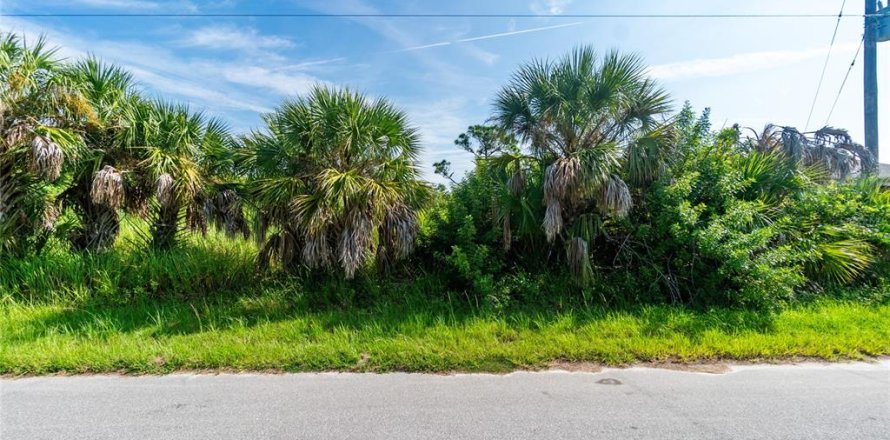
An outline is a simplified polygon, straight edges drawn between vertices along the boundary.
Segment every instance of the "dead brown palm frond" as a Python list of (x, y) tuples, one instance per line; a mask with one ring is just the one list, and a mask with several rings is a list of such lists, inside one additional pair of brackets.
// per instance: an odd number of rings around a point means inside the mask
[(766, 124), (761, 132), (759, 132), (751, 128), (747, 128), (754, 134), (753, 141), (754, 150), (763, 153), (775, 151), (782, 147), (782, 128), (772, 124)]
[(294, 263), (294, 259), (298, 245), (297, 240), (297, 236), (288, 230), (282, 230), (268, 237), (268, 238), (260, 250), (257, 257), (257, 267), (259, 271), (264, 271), (270, 268), (273, 261), (277, 261), (283, 266), (289, 266)]
[(55, 227), (56, 222), (60, 214), (60, 211), (56, 205), (52, 203), (49, 203), (45, 205), (42, 217), (43, 228), (48, 231), (53, 231)]
[(419, 226), (416, 212), (405, 205), (400, 203), (390, 208), (387, 212), (379, 229), (380, 248), (378, 253), (383, 259), (385, 263), (390, 263), (407, 257), (413, 250)]
[(208, 212), (208, 207), (212, 202), (202, 194), (197, 194), (191, 202), (186, 208), (186, 227), (190, 230), (200, 232), (202, 235), (206, 235), (207, 231), (207, 226), (208, 220), (211, 216)]
[(567, 260), (570, 271), (575, 278), (585, 284), (592, 278), (593, 272), (589, 252), (589, 245), (587, 241), (579, 237), (573, 237), (570, 242), (567, 249)]
[(801, 163), (808, 155), (809, 145), (809, 141), (806, 136), (793, 127), (784, 127), (781, 131), (781, 148), (785, 155), (794, 163)]
[(175, 189), (174, 187), (175, 183), (173, 177), (167, 173), (162, 173), (157, 179), (155, 187), (155, 193), (159, 203), (163, 206), (168, 207), (172, 205), (176, 198)]
[(372, 220), (368, 214), (360, 210), (354, 210), (347, 216), (346, 223), (340, 234), (337, 251), (338, 255), (338, 259), (347, 279), (353, 278), (355, 273), (365, 262), (368, 258), (372, 243), (371, 237), (373, 225)]
[(826, 126), (814, 132), (814, 137), (818, 140), (826, 140), (832, 143), (851, 144), (853, 141), (847, 130), (830, 126)]
[(91, 187), (90, 195), (93, 203), (105, 206), (112, 209), (118, 209), (123, 203), (125, 198), (123, 176), (113, 167), (106, 165), (95, 174)]
[(544, 194), (545, 200), (555, 199), (564, 202), (575, 201), (568, 199), (573, 199), (579, 195), (580, 191), (580, 184), (582, 169), (580, 159), (573, 156), (571, 157), (562, 157), (553, 162), (547, 169), (544, 185)]
[(630, 191), (626, 183), (618, 175), (611, 175), (609, 179), (597, 190), (597, 206), (602, 214), (613, 215), (617, 217), (623, 217), (627, 215), (632, 207), (632, 199)]
[[(19, 123), (5, 130), (5, 144), (8, 146), (15, 146), (24, 143), (29, 136), (33, 133), (33, 127), (27, 123)], [(0, 121), (1, 124), (4, 121)]]
[(303, 263), (310, 268), (327, 268), (331, 266), (332, 260), (332, 250), (328, 240), (328, 235), (326, 229), (319, 229), (313, 232), (310, 232), (305, 235), (305, 242), (301, 254)]
[(542, 225), (548, 242), (553, 242), (562, 230), (563, 226), (562, 211), (560, 201), (554, 198), (547, 201), (544, 219)]
[(777, 127), (769, 125), (774, 128), (779, 138), (778, 145), (773, 150), (781, 151), (789, 162), (797, 168), (801, 169), (815, 165), (822, 165), (833, 179), (844, 179), (851, 174), (874, 169), (875, 159), (865, 147), (854, 142), (846, 130), (830, 127), (825, 127), (812, 133), (812, 137), (800, 132), (793, 127)]
[(199, 196), (203, 217), (210, 220), (216, 228), (224, 231), (228, 237), (235, 237), (239, 232), (244, 238), (248, 238), (250, 231), (244, 214), (243, 205), (243, 201), (236, 191), (227, 188), (221, 190), (210, 196)]
[(60, 176), (63, 162), (64, 162), (64, 155), (60, 146), (45, 136), (35, 135), (31, 143), (31, 164), (33, 172), (41, 175), (49, 181), (54, 181)]
[(548, 241), (552, 242), (563, 229), (562, 205), (576, 203), (580, 193), (581, 163), (577, 157), (562, 157), (546, 168), (544, 186), (544, 201), (546, 209), (543, 225)]

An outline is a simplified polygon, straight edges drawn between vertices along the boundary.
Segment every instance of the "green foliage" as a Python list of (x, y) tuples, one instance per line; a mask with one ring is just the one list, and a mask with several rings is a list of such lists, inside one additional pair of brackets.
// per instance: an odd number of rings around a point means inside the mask
[(245, 139), (237, 161), (242, 174), (252, 178), (245, 186), (261, 220), (276, 229), (265, 243), (259, 257), (260, 265), (267, 268), (273, 260), (286, 268), (331, 269), (336, 266), (348, 279), (373, 260), (386, 267), (404, 258), (412, 251), (417, 231), (417, 211), (425, 201), (429, 187), (419, 180), (416, 162), (420, 149), (417, 130), (409, 125), (405, 114), (384, 99), (372, 100), (348, 89), (334, 89), (318, 86), (305, 97), (285, 101), (275, 112), (265, 116), (266, 130), (252, 134)]
[(733, 129), (717, 136), (715, 141), (687, 145), (685, 159), (671, 171), (672, 177), (655, 183), (647, 201), (649, 220), (635, 228), (631, 235), (643, 250), (627, 252), (628, 259), (657, 269), (660, 289), (675, 302), (738, 304), (767, 308), (779, 307), (808, 293), (820, 291), (830, 284), (850, 284), (874, 275), (871, 269), (879, 251), (886, 255), (886, 233), (879, 232), (888, 223), (886, 196), (876, 181), (868, 179), (823, 184), (813, 179), (809, 169), (793, 166), (780, 151), (766, 152), (748, 151), (739, 144)]
[(714, 133), (707, 109), (698, 116), (688, 103), (672, 117), (667, 93), (648, 77), (641, 58), (614, 51), (601, 55), (584, 46), (556, 59), (523, 64), (496, 97), (491, 125), (471, 125), (454, 143), (475, 157), (475, 168), (456, 182), (447, 160), (434, 163), (435, 171), (453, 183), (435, 191), (419, 177), (420, 137), (405, 113), (385, 99), (371, 99), (348, 89), (317, 87), (305, 96), (288, 99), (264, 118), (265, 127), (236, 139), (225, 123), (178, 104), (144, 98), (126, 70), (91, 57), (72, 63), (59, 62), (41, 40), (30, 46), (11, 34), (0, 38), (0, 289), (11, 298), (125, 302), (137, 298), (186, 297), (238, 290), (239, 282), (263, 289), (274, 282), (314, 289), (320, 303), (348, 304), (387, 294), (383, 285), (418, 280), (431, 284), (430, 296), (458, 296), (467, 304), (499, 311), (531, 304), (559, 307), (569, 303), (621, 306), (667, 302), (695, 307), (736, 306), (773, 310), (810, 298), (835, 295), (882, 298), (890, 271), (890, 196), (877, 179), (854, 177), (858, 170), (871, 166), (873, 159), (842, 130), (827, 127), (809, 135), (772, 124), (752, 136), (737, 126)]
[(40, 251), (53, 232), (55, 222), (60, 210), (58, 200), (60, 185), (71, 179), (68, 175), (70, 165), (82, 153), (83, 139), (75, 129), (77, 120), (88, 113), (88, 104), (62, 73), (64, 66), (55, 55), (55, 49), (48, 48), (42, 38), (30, 44), (14, 35), (0, 33), (0, 259), (12, 255), (21, 256)]
[[(565, 243), (565, 254), (547, 244), (541, 223), (543, 199), (533, 183), (545, 178), (533, 160), (523, 167), (521, 153), (503, 154), (487, 160), (477, 160), (476, 168), (442, 197), (436, 212), (443, 212), (430, 241), (435, 247), (452, 249), (443, 258), (455, 278), (464, 281), (456, 286), (489, 296), (493, 291), (509, 302), (516, 291), (502, 282), (514, 274), (558, 274), (567, 266), (577, 283), (568, 285), (563, 294), (585, 297), (595, 291), (602, 303), (669, 302), (701, 307), (727, 305), (773, 310), (818, 295), (832, 295), (843, 286), (882, 286), (887, 273), (889, 214), (887, 202), (890, 198), (878, 180), (867, 178), (831, 181), (815, 167), (788, 160), (782, 150), (753, 151), (735, 128), (711, 134), (707, 111), (697, 117), (688, 103), (676, 118), (670, 132), (677, 145), (670, 146), (670, 160), (661, 161), (657, 174), (644, 167), (627, 173), (635, 174), (633, 193), (639, 200), (625, 219), (603, 216), (600, 211), (577, 214), (566, 230), (574, 239)], [(526, 183), (518, 192), (511, 191), (512, 169), (522, 169)], [(639, 141), (632, 149), (654, 150), (632, 153), (641, 156), (663, 154), (662, 147), (650, 147)], [(510, 246), (503, 246), (504, 225), (511, 225)], [(635, 160), (627, 153), (625, 167)], [(624, 277), (629, 271), (637, 276)]]

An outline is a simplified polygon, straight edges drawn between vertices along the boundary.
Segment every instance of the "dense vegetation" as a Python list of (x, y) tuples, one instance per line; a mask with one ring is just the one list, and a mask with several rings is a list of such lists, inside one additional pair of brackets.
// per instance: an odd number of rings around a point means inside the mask
[(0, 40), (0, 252), (0, 286), (6, 298), (36, 300), (75, 298), (126, 302), (135, 298), (199, 296), (285, 283), (344, 292), (368, 292), (369, 286), (421, 279), (436, 280), (431, 296), (454, 295), (495, 308), (511, 305), (577, 302), (627, 306), (660, 303), (776, 309), (802, 299), (854, 291), (873, 297), (885, 293), (890, 239), (890, 196), (875, 177), (857, 177), (875, 162), (845, 131), (829, 128), (805, 134), (788, 127), (767, 126), (760, 134), (735, 127), (713, 132), (706, 111), (697, 116), (689, 105), (672, 115), (668, 94), (648, 77), (642, 59), (614, 52), (601, 55), (581, 47), (556, 60), (537, 61), (521, 66), (495, 98), (491, 125), (472, 126), (454, 142), (475, 155), (475, 168), (456, 181), (445, 160), (434, 167), (454, 184), (436, 188), (420, 179), (418, 156), (421, 140), (403, 112), (385, 99), (371, 100), (352, 90), (318, 87), (306, 96), (288, 99), (264, 118), (265, 126), (241, 137), (232, 134), (224, 123), (177, 104), (144, 98), (127, 71), (94, 58), (62, 63), (41, 41), (29, 46), (12, 34)]
[(454, 144), (475, 156), (474, 168), (456, 177), (445, 160), (433, 164), (449, 187), (423, 182), (418, 161), (422, 140), (404, 112), (386, 99), (370, 99), (357, 91), (319, 86), (305, 96), (287, 98), (251, 133), (235, 136), (224, 123), (180, 105), (144, 96), (127, 71), (94, 58), (62, 63), (42, 41), (29, 45), (14, 35), (0, 37), (0, 373), (116, 370), (161, 372), (184, 368), (400, 370), (494, 370), (546, 366), (555, 361), (629, 362), (727, 358), (856, 357), (890, 354), (890, 193), (869, 173), (876, 161), (842, 130), (827, 127), (810, 134), (772, 124), (759, 131), (737, 127), (712, 130), (707, 109), (697, 115), (689, 104), (674, 114), (667, 93), (648, 77), (639, 57), (579, 48), (556, 60), (534, 61), (520, 67), (494, 99), (492, 118), (458, 135)]

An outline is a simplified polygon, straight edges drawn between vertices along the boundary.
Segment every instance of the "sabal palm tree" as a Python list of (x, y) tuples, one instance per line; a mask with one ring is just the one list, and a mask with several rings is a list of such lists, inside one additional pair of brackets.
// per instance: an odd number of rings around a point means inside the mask
[(80, 227), (72, 236), (72, 242), (76, 248), (88, 250), (102, 249), (112, 245), (120, 228), (119, 208), (125, 207), (145, 215), (146, 194), (139, 182), (134, 179), (138, 174), (128, 172), (137, 168), (142, 151), (127, 142), (125, 131), (134, 123), (131, 119), (136, 113), (132, 108), (140, 104), (141, 99), (135, 89), (131, 75), (120, 67), (103, 63), (92, 56), (76, 63), (69, 68), (68, 74), (79, 91), (90, 104), (91, 116), (81, 122), (87, 148), (75, 172), (72, 186), (64, 192), (64, 197), (80, 218)]
[(56, 199), (59, 187), (51, 184), (62, 175), (64, 163), (75, 159), (82, 148), (82, 139), (74, 128), (75, 121), (88, 111), (88, 106), (79, 93), (68, 83), (53, 49), (47, 47), (42, 37), (31, 46), (11, 33), (0, 36), (0, 252), (22, 252), (31, 247), (40, 247), (54, 226), (59, 211)]
[[(93, 250), (105, 248), (113, 243), (120, 226), (119, 210), (123, 209), (142, 217), (152, 216), (151, 243), (155, 248), (171, 247), (180, 228), (183, 208), (189, 227), (206, 232), (207, 219), (231, 234), (247, 231), (238, 196), (226, 186), (227, 182), (218, 178), (225, 167), (230, 175), (232, 168), (231, 150), (234, 143), (227, 126), (217, 119), (207, 119), (202, 114), (190, 112), (187, 107), (159, 101), (146, 101), (134, 88), (131, 75), (119, 67), (103, 63), (94, 58), (88, 58), (71, 66), (70, 77), (91, 105), (93, 117), (83, 122), (88, 148), (75, 179), (75, 184), (65, 193), (81, 219), (82, 230), (74, 234), (73, 241), (78, 248)], [(149, 207), (154, 194), (154, 206)]]
[[(204, 174), (208, 169), (205, 156), (208, 151), (217, 151), (232, 145), (231, 137), (226, 126), (217, 120), (206, 118), (203, 114), (190, 111), (187, 106), (157, 101), (141, 101), (130, 108), (130, 124), (123, 132), (124, 143), (139, 151), (139, 161), (132, 170), (133, 188), (147, 194), (153, 194), (151, 237), (151, 246), (158, 249), (167, 249), (174, 245), (187, 217), (191, 226), (200, 226), (203, 222), (205, 203), (208, 199), (208, 176)], [(113, 173), (103, 176), (114, 188), (124, 191), (119, 171), (102, 168)], [(93, 195), (101, 199), (102, 190)], [(122, 195), (117, 204), (122, 204), (124, 200)]]
[(245, 238), (249, 237), (251, 231), (246, 218), (242, 194), (244, 183), (243, 176), (239, 175), (235, 162), (235, 152), (239, 145), (228, 127), (221, 119), (211, 118), (205, 122), (197, 162), (203, 181), (202, 189), (193, 197), (186, 211), (187, 226), (206, 235), (208, 223), (217, 229), (222, 230), (230, 237), (241, 235)]
[(420, 149), (417, 130), (409, 125), (405, 114), (384, 99), (371, 100), (354, 91), (317, 86), (306, 96), (284, 102), (275, 112), (265, 115), (266, 130), (254, 132), (245, 138), (239, 161), (241, 168), (251, 179), (249, 191), (262, 221), (274, 229), (274, 233), (266, 240), (260, 255), (260, 266), (267, 266), (273, 258), (286, 267), (333, 268), (336, 264), (349, 279), (376, 254), (378, 262), (387, 264), (405, 256), (412, 250), (417, 232), (417, 212), (428, 192), (428, 186), (419, 180), (417, 160)]
[(668, 96), (655, 82), (646, 76), (646, 69), (640, 57), (610, 52), (601, 57), (590, 47), (579, 47), (556, 61), (535, 61), (521, 67), (496, 97), (494, 120), (515, 134), (530, 148), (532, 156), (540, 162), (544, 171), (543, 194), (546, 210), (542, 224), (547, 239), (552, 242), (561, 236), (568, 245), (568, 257), (574, 272), (584, 272), (589, 265), (587, 248), (601, 216), (619, 217), (628, 213), (632, 206), (631, 191), (626, 181), (642, 183), (655, 179), (665, 170), (666, 150), (671, 144), (670, 128), (664, 121), (670, 108)]

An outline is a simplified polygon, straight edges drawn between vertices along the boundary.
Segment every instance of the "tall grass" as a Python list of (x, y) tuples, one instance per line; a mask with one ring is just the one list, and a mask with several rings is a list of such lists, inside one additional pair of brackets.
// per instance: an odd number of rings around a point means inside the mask
[(164, 251), (153, 250), (141, 244), (142, 224), (131, 222), (130, 226), (124, 228), (116, 246), (108, 251), (96, 253), (70, 251), (64, 242), (53, 241), (43, 253), (20, 259), (6, 259), (0, 262), (0, 297), (8, 301), (75, 303), (90, 302), (122, 303), (145, 297), (192, 297), (218, 294), (237, 291), (242, 292), (259, 282), (254, 266), (257, 249), (253, 241), (229, 238), (218, 232), (211, 231), (205, 236), (198, 234), (188, 234), (179, 247)]
[(887, 289), (844, 290), (852, 301), (823, 301), (770, 314), (754, 310), (716, 308), (704, 310), (634, 301), (633, 284), (602, 281), (596, 289), (579, 291), (563, 273), (513, 274), (499, 278), (495, 290), (483, 293), (449, 279), (446, 272), (405, 267), (408, 272), (385, 277), (367, 275), (354, 280), (320, 276), (259, 275), (255, 270), (256, 245), (251, 241), (227, 238), (217, 233), (187, 235), (179, 247), (164, 252), (147, 250), (140, 242), (140, 224), (128, 226), (114, 250), (95, 254), (71, 252), (63, 243), (55, 242), (40, 256), (0, 261), (0, 374), (39, 374), (53, 372), (166, 372), (184, 369), (240, 369), (386, 371), (505, 371), (517, 368), (539, 368), (564, 360), (616, 364), (650, 361), (717, 359), (785, 359), (799, 356), (839, 359), (890, 354), (890, 308)]

